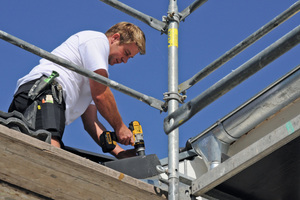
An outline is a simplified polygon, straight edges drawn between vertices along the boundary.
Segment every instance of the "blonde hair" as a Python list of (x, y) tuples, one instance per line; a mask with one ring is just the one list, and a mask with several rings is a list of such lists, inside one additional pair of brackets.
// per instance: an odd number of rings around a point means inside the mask
[(121, 22), (114, 25), (109, 29), (106, 31), (105, 35), (108, 37), (116, 33), (119, 33), (120, 35), (120, 44), (133, 43), (135, 43), (137, 46), (139, 50), (140, 54), (142, 54), (142, 55), (146, 53), (146, 46), (145, 48), (146, 43), (146, 39), (144, 34), (142, 30), (137, 26), (131, 23), (127, 22)]

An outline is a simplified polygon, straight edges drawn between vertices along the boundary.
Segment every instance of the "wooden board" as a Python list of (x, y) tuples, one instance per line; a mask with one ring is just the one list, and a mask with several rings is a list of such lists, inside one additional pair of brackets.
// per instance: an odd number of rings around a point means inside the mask
[(26, 190), (22, 188), (17, 187), (17, 186), (2, 182), (1, 180), (0, 183), (0, 200), (48, 200), (50, 199), (33, 193), (30, 191)]
[(58, 148), (52, 146), (48, 144), (16, 131), (7, 128), (7, 127), (0, 125), (0, 180), (40, 195), (53, 199), (68, 199), (72, 200), (93, 199), (114, 199), (149, 199), (153, 200), (158, 199), (163, 199), (153, 186), (139, 180), (123, 174), (91, 161)]

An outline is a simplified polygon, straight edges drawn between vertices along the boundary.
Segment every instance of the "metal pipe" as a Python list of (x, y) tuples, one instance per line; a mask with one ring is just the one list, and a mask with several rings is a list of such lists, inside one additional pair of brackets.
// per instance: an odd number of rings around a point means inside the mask
[(279, 25), (290, 18), (298, 12), (299, 12), (300, 8), (300, 1), (298, 1), (281, 14), (276, 17), (268, 23), (252, 34), (223, 55), (216, 60), (215, 61), (204, 68), (199, 72), (189, 79), (185, 81), (179, 85), (179, 93), (181, 93), (185, 91), (207, 76), (214, 71), (220, 67), (228, 61), (240, 53), (255, 42)]
[(222, 153), (227, 154), (229, 145), (254, 128), (295, 101), (300, 98), (300, 64), (297, 67), (261, 92), (253, 98), (225, 117), (212, 126), (206, 131), (188, 140), (186, 149), (190, 149), (191, 147), (201, 156), (210, 170), (221, 163), (221, 159)]
[(151, 27), (161, 32), (162, 33), (166, 33), (167, 29), (166, 31), (167, 24), (154, 18), (139, 11), (123, 3), (116, 0), (99, 0), (123, 12), (143, 22), (147, 24)]
[[(269, 96), (265, 94), (267, 93), (271, 93), (267, 91), (269, 91), (273, 88), (279, 85), (282, 85), (282, 82), (288, 82), (284, 80), (290, 78), (291, 80), (290, 76), (300, 76), (298, 75), (292, 75), (295, 74), (299, 74), (300, 69), (300, 64), (284, 76), (266, 88), (250, 99), (233, 111), (221, 119), (216, 123), (215, 124), (208, 128), (200, 134), (189, 139), (187, 143), (187, 150), (190, 149), (190, 144), (194, 142), (204, 135), (211, 131), (217, 127), (221, 127), (219, 126), (222, 125), (222, 128), (216, 132), (220, 132), (222, 131), (226, 132), (225, 128), (223, 125), (225, 121), (225, 124), (228, 124), (228, 121), (234, 121), (229, 119), (231, 118), (236, 118), (234, 119), (241, 118), (245, 118), (236, 113), (242, 112), (246, 112), (240, 110), (244, 110), (245, 107), (249, 107), (250, 104), (254, 104), (254, 102), (258, 101), (256, 100), (263, 97), (260, 96)], [(227, 129), (228, 131), (232, 125), (226, 125)], [(256, 107), (259, 105), (255, 104), (256, 105), (251, 107)], [(277, 93), (279, 91), (273, 90)], [(222, 141), (227, 141), (224, 139), (222, 139)], [(230, 140), (233, 139), (234, 141), (234, 138), (230, 138)], [(290, 93), (288, 96), (291, 97)], [(235, 116), (240, 116), (238, 117), (233, 117)], [(231, 134), (229, 135), (233, 135), (235, 134)], [(296, 78), (291, 78), (294, 79)], [(212, 131), (215, 132), (217, 131)]]
[[(168, 89), (169, 93), (177, 93), (178, 89), (178, 37), (179, 17), (178, 13), (177, 0), (169, 0), (168, 17), (168, 75)], [(179, 161), (178, 157), (179, 153), (179, 130), (175, 128), (168, 136), (168, 157), (169, 167), (168, 171), (169, 173), (168, 177), (169, 185), (169, 190), (168, 199), (173, 200), (179, 200), (179, 176), (178, 172), (179, 166)], [(168, 100), (168, 113), (170, 114), (178, 109), (178, 100), (172, 98)]]
[(10, 43), (28, 51), (39, 56), (51, 61), (64, 67), (75, 72), (84, 76), (92, 79), (100, 83), (112, 88), (121, 92), (137, 99), (161, 111), (165, 111), (164, 102), (136, 91), (121, 84), (100, 75), (96, 73), (80, 67), (71, 62), (59, 57), (33, 45), (13, 36), (1, 30), (0, 31), (0, 38)]
[(233, 138), (238, 138), (248, 132), (259, 124), (285, 107), (300, 97), (300, 66), (298, 66), (297, 71), (293, 73), (287, 78), (279, 83), (275, 85), (265, 93), (254, 101), (253, 103), (246, 106), (241, 110), (223, 122), (223, 126), (226, 132)]
[(248, 61), (228, 75), (216, 83), (201, 94), (195, 98), (181, 106), (181, 107), (174, 112), (168, 115), (164, 120), (164, 130), (167, 134), (184, 123), (188, 120), (194, 115), (208, 105), (232, 89), (240, 83), (245, 80), (258, 71), (263, 68), (274, 60), (279, 57), (292, 48), (297, 45), (300, 41), (300, 25), (281, 38), (264, 50)]
[(179, 14), (180, 17), (180, 21), (184, 21), (184, 19), (197, 9), (197, 8), (201, 6), (209, 0), (195, 0), (195, 1), (181, 12)]

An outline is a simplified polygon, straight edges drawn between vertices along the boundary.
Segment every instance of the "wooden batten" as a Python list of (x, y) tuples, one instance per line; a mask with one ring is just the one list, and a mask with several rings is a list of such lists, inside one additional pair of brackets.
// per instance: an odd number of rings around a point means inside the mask
[(5, 195), (0, 198), (9, 199), (19, 199), (15, 196), (27, 195), (31, 199), (60, 199), (81, 200), (85, 199), (94, 200), (105, 199), (109, 200), (122, 199), (152, 200), (164, 198), (157, 194), (157, 190), (151, 185), (86, 159), (50, 145), (46, 143), (1, 125), (0, 126), (0, 189), (2, 195)]

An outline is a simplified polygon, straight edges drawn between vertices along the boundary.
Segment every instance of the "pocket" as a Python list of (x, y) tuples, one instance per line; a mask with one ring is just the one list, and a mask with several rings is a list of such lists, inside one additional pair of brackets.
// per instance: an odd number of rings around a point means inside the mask
[(56, 101), (50, 102), (39, 101), (38, 105), (37, 106), (36, 128), (36, 130), (41, 129), (47, 130), (51, 132), (55, 132), (60, 133), (61, 137), (64, 130), (65, 124), (65, 115), (63, 105), (60, 105), (55, 102)]

